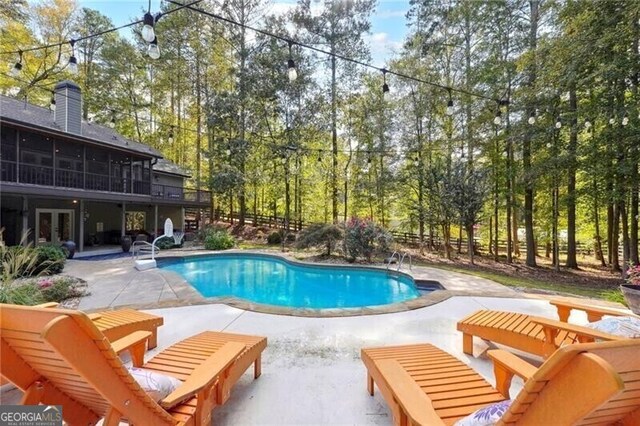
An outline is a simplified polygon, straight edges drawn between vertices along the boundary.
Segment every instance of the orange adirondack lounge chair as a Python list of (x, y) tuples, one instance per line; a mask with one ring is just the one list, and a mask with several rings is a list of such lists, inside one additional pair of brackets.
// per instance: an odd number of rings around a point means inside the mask
[(392, 411), (395, 425), (449, 425), (489, 404), (509, 398), (509, 388), (514, 374), (525, 379), (525, 385), (496, 425), (628, 425), (640, 425), (640, 340), (627, 340), (596, 343), (574, 344), (559, 349), (538, 369), (508, 351), (492, 350), (488, 352), (493, 360), (497, 386), (493, 388), (486, 380), (462, 362), (445, 352), (429, 344), (362, 349), (362, 359), (367, 369), (368, 390), (372, 396), (375, 382)]
[[(70, 424), (94, 424), (103, 417), (105, 425), (117, 425), (122, 418), (133, 424), (146, 425), (206, 425), (211, 423), (211, 412), (214, 406), (225, 402), (233, 385), (248, 367), (254, 364), (256, 378), (260, 375), (261, 353), (266, 346), (266, 338), (215, 332), (204, 332), (180, 342), (163, 351), (143, 365), (145, 345), (151, 333), (147, 331), (137, 331), (111, 343), (89, 318), (81, 312), (59, 309), (46, 309), (9, 305), (2, 305), (0, 309), (0, 365), (5, 376), (24, 391), (23, 404), (63, 405), (63, 419)], [(126, 350), (130, 351), (134, 365), (175, 377), (184, 383), (157, 403), (145, 393), (123, 365), (117, 354)]]
[(559, 321), (519, 313), (488, 310), (480, 310), (457, 322), (457, 330), (463, 333), (463, 352), (473, 356), (473, 337), (477, 337), (546, 358), (550, 356), (558, 348), (564, 345), (580, 342), (592, 342), (596, 339), (603, 340), (618, 340), (622, 338), (590, 328), (567, 323), (572, 310), (580, 310), (586, 312), (589, 322), (598, 321), (604, 316), (634, 316), (614, 310), (594, 307), (556, 300), (549, 302), (557, 308)]
[[(136, 331), (149, 331), (151, 334), (147, 342), (147, 349), (154, 349), (157, 345), (157, 328), (163, 325), (163, 318), (158, 316), (138, 311), (133, 309), (123, 308), (124, 309), (101, 311), (103, 312), (87, 314), (89, 318), (92, 319), (97, 328), (107, 337), (109, 341), (115, 341)], [(51, 302), (34, 306), (34, 308), (48, 309), (58, 307), (58, 303)], [(0, 373), (0, 385), (7, 384), (7, 379)]]

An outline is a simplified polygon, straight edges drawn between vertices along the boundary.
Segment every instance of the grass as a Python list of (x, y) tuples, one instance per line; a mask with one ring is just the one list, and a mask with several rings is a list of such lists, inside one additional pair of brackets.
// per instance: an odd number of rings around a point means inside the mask
[(531, 278), (516, 277), (483, 270), (475, 270), (471, 271), (467, 269), (450, 265), (435, 264), (419, 262), (419, 266), (427, 266), (480, 277), (497, 282), (508, 287), (516, 287), (528, 289), (536, 289), (586, 297), (605, 300), (620, 301), (623, 299), (611, 300), (617, 296), (614, 295), (617, 290), (604, 290), (598, 287), (580, 286), (558, 283), (551, 283), (544, 281)]

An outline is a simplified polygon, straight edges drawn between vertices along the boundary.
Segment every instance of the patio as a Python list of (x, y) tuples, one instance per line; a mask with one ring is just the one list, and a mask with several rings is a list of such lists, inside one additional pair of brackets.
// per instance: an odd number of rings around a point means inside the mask
[[(232, 392), (231, 398), (224, 406), (214, 409), (214, 423), (225, 425), (386, 425), (391, 423), (391, 416), (386, 404), (378, 392), (372, 399), (366, 391), (365, 369), (360, 359), (360, 349), (364, 347), (423, 342), (432, 343), (469, 364), (494, 384), (492, 363), (482, 353), (489, 347), (476, 338), (474, 359), (462, 353), (462, 337), (455, 327), (458, 320), (479, 309), (509, 310), (555, 318), (555, 309), (544, 299), (529, 298), (506, 288), (502, 297), (481, 297), (480, 284), (475, 277), (434, 270), (445, 287), (457, 285), (455, 294), (467, 292), (467, 296), (456, 295), (427, 307), (391, 314), (326, 318), (299, 317), (246, 311), (222, 304), (199, 304), (146, 310), (164, 317), (165, 325), (159, 329), (159, 346), (146, 357), (188, 336), (207, 330), (234, 332), (268, 336), (268, 345), (263, 355), (263, 375), (255, 381), (250, 373), (245, 374)], [(80, 307), (87, 310), (125, 305), (151, 305), (151, 299), (155, 299), (155, 306), (179, 304), (179, 285), (162, 280), (159, 271), (140, 272), (133, 270), (129, 260), (116, 259), (102, 262), (72, 261), (65, 272), (86, 277), (93, 295), (81, 301)], [(16, 403), (20, 393), (5, 386), (0, 396), (3, 404)], [(573, 314), (571, 321), (580, 324), (586, 323), (586, 315)], [(512, 388), (512, 396), (519, 391), (523, 383), (515, 378)], [(494, 283), (482, 283), (497, 293), (500, 286)]]

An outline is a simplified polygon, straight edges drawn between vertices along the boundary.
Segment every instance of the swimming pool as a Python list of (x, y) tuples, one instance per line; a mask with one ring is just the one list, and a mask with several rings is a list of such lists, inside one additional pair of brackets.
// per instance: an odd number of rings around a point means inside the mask
[(382, 270), (333, 266), (312, 266), (292, 263), (275, 257), (256, 255), (233, 254), (208, 257), (195, 257), (161, 263), (159, 267), (179, 274), (205, 297), (231, 296), (263, 304), (291, 307), (320, 309), (333, 308), (348, 308), (383, 305), (411, 300), (420, 296), (411, 277)]

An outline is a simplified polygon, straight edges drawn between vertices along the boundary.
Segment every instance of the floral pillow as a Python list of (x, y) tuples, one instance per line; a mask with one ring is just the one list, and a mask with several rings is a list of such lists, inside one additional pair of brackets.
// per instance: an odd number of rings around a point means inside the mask
[(587, 324), (586, 327), (588, 327), (599, 331), (617, 336), (629, 338), (640, 338), (640, 319), (632, 317), (607, 317), (601, 320)]
[(128, 369), (130, 373), (143, 390), (153, 399), (157, 402), (163, 399), (180, 386), (182, 382), (174, 377), (155, 372), (147, 369), (134, 367), (129, 367)]
[(512, 402), (511, 400), (505, 400), (500, 402), (489, 405), (477, 410), (469, 415), (457, 421), (454, 426), (490, 426), (496, 424), (508, 409)]

